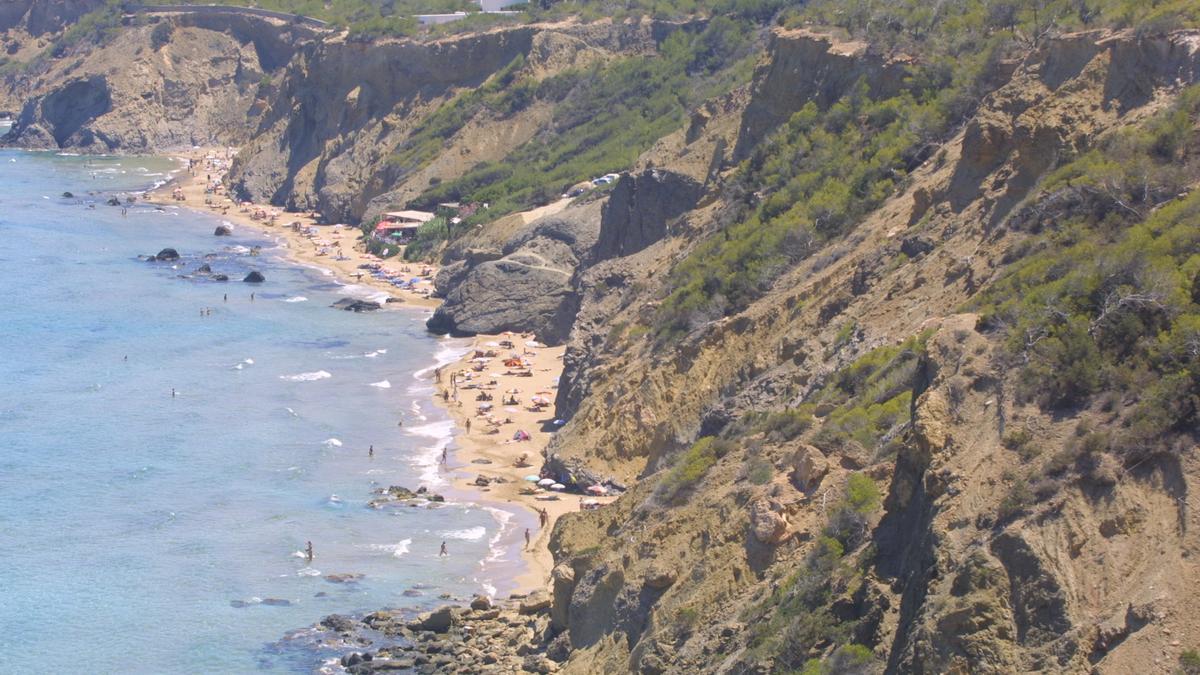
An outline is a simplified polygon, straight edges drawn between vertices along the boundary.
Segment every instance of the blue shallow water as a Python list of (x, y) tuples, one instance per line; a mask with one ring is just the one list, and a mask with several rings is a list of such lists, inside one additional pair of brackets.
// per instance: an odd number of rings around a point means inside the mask
[[(434, 605), (442, 592), (463, 598), (482, 589), (509, 590), (519, 520), (525, 519), (460, 502), (437, 508), (368, 509), (376, 485), (439, 486), (437, 458), (452, 429), (445, 416), (430, 404), (429, 380), (414, 375), (461, 345), (433, 338), (423, 331), (424, 313), (410, 310), (352, 314), (327, 307), (348, 292), (316, 271), (288, 264), (270, 252), (271, 242), (241, 230), (232, 238), (212, 237), (217, 219), (177, 209), (131, 208), (128, 217), (102, 203), (108, 192), (142, 188), (175, 166), (164, 159), (95, 159), (0, 151), (0, 479), (0, 672), (307, 672), (330, 654), (273, 645), (287, 631), (309, 625), (328, 613)], [(228, 283), (178, 277), (198, 267), (205, 253), (217, 253), (210, 265), (235, 280)], [(177, 267), (135, 259), (174, 246), (185, 257)], [(268, 281), (256, 288), (238, 281), (250, 269), (262, 270)], [(363, 574), (358, 583), (332, 584), (324, 574)], [(262, 257), (224, 250), (234, 246), (266, 246)], [(317, 558), (311, 567), (297, 554), (311, 539)], [(437, 556), (440, 541), (447, 540), (452, 556)], [(286, 607), (256, 602), (266, 598), (288, 600)], [(329, 378), (287, 379), (321, 371)], [(79, 199), (101, 202), (90, 210)]]

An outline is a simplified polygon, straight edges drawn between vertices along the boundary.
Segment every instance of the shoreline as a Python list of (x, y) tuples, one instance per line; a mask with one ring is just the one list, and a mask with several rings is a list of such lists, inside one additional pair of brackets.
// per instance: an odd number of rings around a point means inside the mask
[[(512, 513), (513, 519), (505, 523), (497, 519), (500, 550), (518, 549), (520, 570), (513, 582), (512, 595), (523, 595), (547, 589), (554, 562), (548, 546), (550, 533), (558, 517), (579, 507), (569, 495), (537, 502), (519, 492), (529, 484), (522, 476), (538, 472), (551, 434), (547, 419), (553, 410), (532, 410), (527, 406), (504, 406), (503, 419), (512, 420), (495, 427), (500, 433), (486, 434), (477, 425), (472, 433), (474, 402), (456, 398), (448, 375), (453, 372), (474, 373), (472, 359), (477, 350), (500, 352), (502, 348), (489, 346), (509, 339), (530, 363), (531, 377), (496, 374), (495, 396), (510, 388), (522, 391), (516, 396), (526, 404), (536, 391), (548, 393), (557, 388), (565, 347), (525, 347), (535, 336), (476, 335), (458, 358), (443, 363), (435, 356), (428, 367), (412, 373), (419, 380), (430, 384), (433, 403), (445, 411), (454, 428), (446, 449), (448, 460), (436, 469), (451, 489), (479, 507)], [(442, 303), (429, 295), (437, 266), (381, 260), (359, 250), (357, 227), (318, 225), (312, 215), (288, 212), (276, 207), (237, 204), (225, 194), (208, 194), (201, 176), (212, 164), (205, 158), (226, 153), (225, 149), (207, 148), (172, 156), (179, 161), (181, 167), (159, 186), (145, 191), (142, 201), (159, 206), (173, 206), (221, 218), (232, 226), (248, 228), (277, 242), (281, 259), (317, 270), (346, 287), (367, 288), (401, 301), (381, 305), (430, 311)], [(358, 263), (376, 263), (389, 272), (428, 268), (414, 292), (357, 271)], [(312, 226), (330, 234), (329, 244), (348, 260), (319, 254), (319, 246), (303, 233)], [(530, 526), (531, 546), (523, 546), (522, 511), (539, 522), (539, 507), (546, 513), (546, 525)], [(278, 225), (251, 217), (255, 209), (278, 213)], [(517, 429), (528, 433), (529, 440), (517, 442), (510, 440)], [(476, 483), (479, 476), (503, 480), (484, 487)], [(528, 466), (514, 465), (522, 453), (528, 455)], [(464, 382), (463, 392), (475, 392), (475, 388)], [(188, 168), (189, 159), (198, 167), (193, 174)], [(419, 375), (424, 372), (435, 374), (429, 380)], [(182, 193), (183, 200), (172, 198), (177, 190)], [(479, 561), (480, 566), (489, 564), (490, 557)], [(299, 233), (289, 225), (299, 222)], [(218, 177), (223, 184), (225, 172)]]

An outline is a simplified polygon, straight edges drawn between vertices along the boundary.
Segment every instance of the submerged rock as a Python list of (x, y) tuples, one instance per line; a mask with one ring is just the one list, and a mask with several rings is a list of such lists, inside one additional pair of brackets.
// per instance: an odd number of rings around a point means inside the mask
[(180, 257), (179, 253), (174, 248), (164, 248), (154, 256), (154, 259), (158, 261), (174, 261), (179, 259)]
[(265, 282), (265, 276), (257, 271), (252, 271), (244, 277), (243, 282), (248, 283), (260, 283)]
[(333, 303), (331, 307), (348, 311), (360, 312), (377, 310), (381, 308), (380, 303), (366, 300), (350, 298), (343, 298)]
[(217, 226), (214, 232), (214, 236), (232, 236), (233, 233), (232, 228), (226, 225), (222, 224)]

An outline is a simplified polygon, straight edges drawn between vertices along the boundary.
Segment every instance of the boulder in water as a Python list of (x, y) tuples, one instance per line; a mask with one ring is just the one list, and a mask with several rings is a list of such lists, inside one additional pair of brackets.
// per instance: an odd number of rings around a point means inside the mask
[(232, 228), (227, 225), (223, 224), (217, 226), (214, 232), (214, 236), (232, 236), (233, 233)]
[(357, 312), (372, 311), (380, 309), (381, 305), (376, 302), (351, 298), (343, 298), (333, 303), (331, 307), (344, 310)]
[(229, 281), (229, 277), (224, 274), (215, 274), (210, 277), (213, 281), (218, 281), (222, 282)]
[(121, 204), (120, 200), (116, 197), (110, 197), (106, 202), (107, 205), (112, 206), (120, 206)]
[(250, 283), (260, 283), (265, 282), (265, 277), (260, 272), (256, 271), (252, 271), (244, 277), (243, 282)]
[(196, 274), (211, 274), (212, 270), (210, 266), (206, 263), (200, 266), (196, 271)]
[(179, 253), (174, 248), (164, 248), (155, 256), (155, 260), (160, 261), (174, 261), (179, 259), (180, 257)]
[(73, 199), (74, 197), (73, 193), (69, 191), (65, 191), (62, 193), (62, 197), (66, 199)]

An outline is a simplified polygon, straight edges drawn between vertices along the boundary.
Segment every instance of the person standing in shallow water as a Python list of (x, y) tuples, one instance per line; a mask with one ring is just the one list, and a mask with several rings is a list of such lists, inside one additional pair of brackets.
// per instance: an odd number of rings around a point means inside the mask
[(374, 455), (373, 443), (369, 448), (369, 457), (373, 457)]
[(306, 550), (306, 558), (307, 562), (311, 564), (314, 558), (313, 546), (311, 541), (307, 541)]
[(439, 553), (439, 556), (448, 556), (447, 546), (445, 541), (442, 541)]
[(525, 550), (529, 550), (531, 543), (531, 536), (530, 529), (526, 528), (524, 533), (525, 541)]

